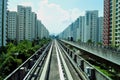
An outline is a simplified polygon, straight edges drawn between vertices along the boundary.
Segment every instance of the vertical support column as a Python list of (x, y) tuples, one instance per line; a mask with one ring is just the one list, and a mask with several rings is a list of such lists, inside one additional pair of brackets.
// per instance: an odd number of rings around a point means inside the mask
[(70, 52), (70, 56), (72, 59), (72, 51), (68, 51)]
[(39, 56), (38, 54), (35, 54), (35, 58), (36, 60), (40, 57)]
[(33, 59), (30, 59), (29, 64), (29, 70), (34, 64), (34, 63)]
[(84, 73), (84, 60), (81, 60), (81, 64), (80, 67)]
[(71, 55), (71, 52), (69, 48), (69, 55)]
[(69, 49), (67, 49), (67, 53), (69, 54)]
[(74, 55), (74, 60), (77, 64), (77, 55)]
[(95, 73), (95, 69), (91, 68), (89, 70), (90, 80), (96, 80)]
[(26, 72), (26, 68), (25, 67), (21, 67), (19, 73), (20, 73), (19, 77), (20, 76), (19, 80), (23, 80), (24, 76), (25, 78)]
[(40, 56), (42, 52), (42, 50), (39, 50), (38, 53)]
[(86, 66), (85, 71), (90, 80), (96, 80), (95, 71), (96, 70), (91, 67), (87, 67)]

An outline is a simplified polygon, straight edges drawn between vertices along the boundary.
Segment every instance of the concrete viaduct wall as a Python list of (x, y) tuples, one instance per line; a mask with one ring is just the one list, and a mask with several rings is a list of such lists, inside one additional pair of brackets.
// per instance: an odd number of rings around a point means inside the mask
[(120, 52), (112, 50), (109, 49), (109, 50), (105, 48), (102, 46), (98, 46), (84, 43), (80, 43), (78, 44), (76, 43), (63, 40), (60, 40), (63, 42), (75, 47), (79, 49), (85, 50), (86, 51), (97, 56), (109, 61), (118, 65), (120, 65)]

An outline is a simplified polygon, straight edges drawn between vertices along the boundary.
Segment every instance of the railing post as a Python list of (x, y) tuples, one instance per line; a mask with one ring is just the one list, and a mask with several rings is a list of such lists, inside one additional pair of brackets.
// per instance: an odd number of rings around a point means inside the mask
[(20, 78), (19, 80), (23, 80), (23, 79), (26, 74), (26, 67), (21, 67), (20, 70), (20, 76), (19, 74)]
[(81, 60), (81, 64), (80, 67), (84, 73), (84, 60)]
[(77, 64), (77, 55), (74, 55), (74, 60)]
[(87, 67), (86, 66), (85, 71), (88, 76), (90, 80), (96, 80), (95, 71), (96, 70), (91, 67)]
[(29, 70), (34, 64), (34, 63), (33, 59), (30, 59), (29, 66)]
[(35, 59), (38, 59), (39, 57), (39, 55), (37, 54), (35, 54)]

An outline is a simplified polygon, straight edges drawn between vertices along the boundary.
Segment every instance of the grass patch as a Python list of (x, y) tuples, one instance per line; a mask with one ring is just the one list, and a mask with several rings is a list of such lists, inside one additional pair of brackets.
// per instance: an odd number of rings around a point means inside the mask
[(97, 69), (107, 76), (111, 78), (113, 78), (115, 75), (109, 71), (104, 69), (102, 69), (98, 66), (95, 66), (96, 70)]

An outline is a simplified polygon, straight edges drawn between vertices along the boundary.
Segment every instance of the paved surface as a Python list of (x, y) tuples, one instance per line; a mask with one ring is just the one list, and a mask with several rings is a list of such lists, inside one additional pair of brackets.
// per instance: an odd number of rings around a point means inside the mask
[(58, 65), (57, 57), (55, 45), (54, 45), (52, 53), (51, 57), (52, 56), (51, 58), (50, 67), (49, 77), (48, 80), (60, 80), (59, 70)]

